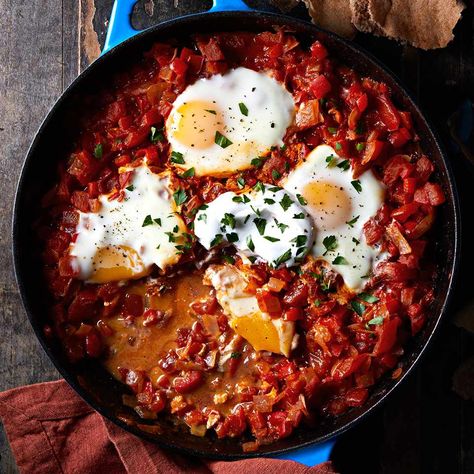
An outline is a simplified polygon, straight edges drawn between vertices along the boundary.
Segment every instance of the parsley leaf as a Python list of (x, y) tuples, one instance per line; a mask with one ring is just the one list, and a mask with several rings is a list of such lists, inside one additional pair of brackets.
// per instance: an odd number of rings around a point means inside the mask
[(228, 226), (232, 229), (236, 228), (235, 227), (236, 222), (235, 217), (233, 214), (229, 213), (224, 213), (224, 217), (221, 219), (221, 223), (225, 225), (226, 226)]
[(350, 226), (352, 229), (354, 225), (358, 220), (360, 216), (361, 215), (359, 215), (355, 217), (349, 221), (346, 221), (346, 224)]
[(135, 189), (135, 188), (133, 184), (128, 186), (125, 188), (125, 189), (131, 192)]
[(362, 142), (356, 144), (356, 149), (357, 151), (361, 151), (365, 148), (365, 144)]
[(273, 169), (272, 172), (272, 178), (275, 180), (279, 180), (277, 179), (281, 178), (281, 173), (280, 173), (275, 169)]
[(324, 256), (328, 252), (336, 249), (337, 247), (337, 241), (336, 236), (332, 235), (328, 236), (326, 236), (323, 240), (323, 244), (326, 250), (323, 255)]
[(153, 220), (156, 224), (160, 226), (162, 225), (161, 218), (154, 218)]
[(248, 116), (248, 109), (244, 103), (240, 101), (239, 106), (240, 111), (244, 116)]
[(347, 171), (350, 167), (350, 163), (349, 160), (346, 159), (337, 164), (337, 167), (343, 170), (343, 171)]
[(143, 227), (148, 226), (153, 224), (153, 221), (151, 215), (147, 215), (144, 220), (142, 226)]
[(100, 143), (95, 146), (93, 154), (95, 158), (100, 160), (103, 156), (103, 145)]
[(369, 325), (382, 325), (384, 320), (383, 316), (377, 316), (366, 323)]
[(362, 191), (362, 187), (359, 180), (354, 180), (352, 181), (351, 182), (352, 186), (356, 189), (357, 193), (360, 193)]
[(233, 243), (238, 241), (239, 239), (238, 234), (234, 232), (231, 233), (227, 234), (226, 233), (226, 238), (229, 243)]
[(342, 146), (340, 142), (336, 142), (335, 146), (335, 150), (338, 151), (342, 149)]
[(277, 267), (281, 264), (287, 261), (291, 258), (291, 249), (288, 249), (287, 251), (277, 258), (274, 262), (274, 266)]
[(163, 140), (164, 138), (164, 136), (162, 132), (163, 129), (158, 129), (154, 126), (153, 125), (150, 129), (150, 141), (154, 144), (155, 144)]
[(305, 215), (302, 211), (301, 213), (295, 214), (293, 215), (293, 219), (304, 219), (305, 217)]
[(231, 141), (223, 135), (218, 131), (216, 131), (215, 136), (215, 143), (221, 147), (224, 148), (226, 148), (232, 144), (233, 142)]
[(327, 164), (326, 166), (327, 168), (331, 168), (335, 166), (336, 164), (336, 157), (333, 155), (328, 155), (325, 160)]
[(170, 159), (172, 163), (180, 164), (184, 164), (185, 162), (182, 153), (174, 151), (172, 151), (171, 154)]
[(305, 235), (299, 235), (293, 239), (292, 238), (292, 242), (295, 242), (297, 247), (301, 247), (305, 245), (307, 242), (307, 236)]
[(243, 177), (239, 177), (236, 181), (237, 181), (237, 186), (238, 184), (239, 189), (243, 189), (244, 188), (246, 183), (245, 184), (245, 179)]
[(281, 240), (279, 239), (274, 237), (268, 236), (264, 236), (265, 239), (271, 242), (276, 242)]
[(365, 310), (365, 305), (355, 300), (354, 299), (351, 303), (351, 307), (358, 315), (362, 316)]
[(304, 206), (305, 205), (307, 205), (307, 201), (306, 200), (302, 195), (298, 194), (296, 194), (296, 196), (300, 204)]
[(267, 221), (265, 220), (267, 219), (257, 217), (257, 218), (254, 219), (253, 222), (257, 228), (258, 231), (260, 235), (263, 235), (265, 231)]
[(258, 168), (262, 166), (263, 164), (263, 159), (259, 157), (258, 157), (251, 159), (251, 165)]
[(179, 206), (186, 202), (187, 198), (187, 194), (185, 190), (180, 188), (172, 194), (175, 202), (177, 206)]
[(347, 265), (349, 262), (342, 256), (338, 255), (332, 262), (332, 264), (337, 265)]
[(187, 178), (196, 176), (195, 175), (195, 168), (193, 167), (191, 168), (190, 168), (183, 173), (181, 175), (182, 178)]
[(357, 245), (361, 244), (360, 243), (359, 239), (358, 241), (354, 236), (352, 239), (352, 243), (353, 242)]
[(358, 298), (368, 303), (375, 303), (379, 301), (379, 298), (371, 294), (365, 292), (358, 294)]
[(291, 206), (293, 202), (292, 201), (288, 194), (285, 194), (279, 203), (285, 212), (290, 206)]
[(253, 252), (255, 251), (255, 246), (252, 240), (251, 236), (248, 236), (246, 240), (246, 243), (249, 249)]
[(221, 243), (223, 239), (223, 235), (221, 234), (216, 234), (215, 238), (212, 240), (210, 244), (211, 248)]

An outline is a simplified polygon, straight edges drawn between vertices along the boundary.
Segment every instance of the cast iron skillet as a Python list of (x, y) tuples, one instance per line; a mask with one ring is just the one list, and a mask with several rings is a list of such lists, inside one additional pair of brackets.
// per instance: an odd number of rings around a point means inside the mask
[[(189, 454), (211, 458), (232, 459), (280, 454), (317, 443), (321, 443), (348, 429), (382, 402), (394, 388), (402, 382), (419, 360), (433, 336), (446, 310), (456, 272), (459, 253), (459, 219), (456, 189), (448, 162), (432, 129), (410, 96), (389, 71), (368, 54), (351, 43), (305, 22), (281, 15), (249, 11), (214, 12), (187, 16), (162, 23), (125, 41), (97, 60), (79, 76), (57, 101), (39, 129), (26, 157), (17, 190), (13, 219), (13, 251), (16, 276), (24, 306), (37, 336), (46, 352), (65, 379), (97, 411), (118, 425), (141, 437), (155, 442), (162, 446)], [(176, 37), (186, 39), (191, 34), (199, 32), (242, 30), (259, 31), (270, 29), (275, 25), (284, 26), (292, 30), (304, 44), (320, 38), (332, 54), (356, 69), (359, 73), (387, 83), (393, 92), (396, 103), (411, 113), (424, 150), (436, 164), (437, 178), (442, 185), (448, 200), (439, 210), (434, 243), (430, 249), (439, 267), (439, 277), (435, 285), (436, 297), (427, 325), (408, 346), (400, 364), (404, 374), (394, 382), (388, 375), (376, 385), (365, 405), (354, 409), (336, 418), (325, 421), (313, 428), (304, 427), (297, 430), (291, 437), (263, 447), (256, 453), (243, 453), (240, 444), (234, 440), (192, 436), (186, 431), (175, 427), (170, 420), (160, 420), (161, 433), (151, 433), (139, 425), (144, 423), (133, 411), (123, 406), (121, 396), (128, 391), (95, 362), (72, 364), (66, 360), (57, 342), (48, 340), (43, 333), (43, 325), (46, 321), (47, 293), (42, 283), (40, 265), (35, 252), (35, 242), (32, 226), (39, 212), (38, 204), (42, 195), (55, 180), (55, 163), (64, 156), (76, 126), (76, 111), (81, 109), (83, 97), (105, 84), (113, 74), (134, 61), (156, 41)]]

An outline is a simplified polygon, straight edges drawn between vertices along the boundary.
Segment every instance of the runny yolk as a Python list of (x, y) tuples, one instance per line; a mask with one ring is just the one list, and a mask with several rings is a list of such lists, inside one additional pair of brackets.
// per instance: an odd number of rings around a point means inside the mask
[(203, 101), (191, 101), (181, 105), (170, 119), (171, 128), (167, 132), (171, 133), (176, 140), (188, 147), (199, 149), (204, 149), (208, 148), (214, 144), (216, 131), (223, 132), (223, 126), (224, 122), (221, 114), (215, 104)]
[(308, 210), (315, 220), (315, 224), (327, 229), (331, 229), (343, 224), (352, 218), (352, 203), (350, 198), (345, 191), (344, 188), (328, 182), (316, 182), (314, 181), (307, 184), (302, 190), (302, 194), (308, 203)]
[(93, 272), (89, 281), (96, 283), (103, 283), (125, 279), (135, 279), (140, 278), (148, 273), (148, 269), (144, 265), (136, 251), (131, 248), (123, 246), (119, 247), (109, 246), (98, 250), (94, 257), (93, 264)]

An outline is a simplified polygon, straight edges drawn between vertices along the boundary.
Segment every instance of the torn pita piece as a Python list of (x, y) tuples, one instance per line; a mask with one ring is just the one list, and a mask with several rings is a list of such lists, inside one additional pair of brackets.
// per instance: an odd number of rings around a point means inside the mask
[(303, 0), (314, 23), (318, 26), (347, 38), (351, 38), (355, 36), (356, 30), (351, 21), (352, 14), (350, 6), (349, 0)]
[[(314, 23), (319, 26), (345, 37), (350, 38), (354, 36), (356, 29), (363, 32), (370, 33), (408, 43), (422, 49), (433, 49), (445, 47), (453, 38), (453, 30), (461, 15), (464, 5), (460, 0), (300, 0), (305, 4)], [(298, 0), (273, 0), (274, 4), (287, 11), (295, 6)]]
[(423, 49), (433, 49), (445, 47), (453, 38), (453, 30), (461, 15), (464, 5), (456, 0), (369, 0), (367, 9), (371, 23), (376, 25), (374, 32), (376, 32), (378, 27), (385, 36), (402, 41), (406, 41), (416, 47)]

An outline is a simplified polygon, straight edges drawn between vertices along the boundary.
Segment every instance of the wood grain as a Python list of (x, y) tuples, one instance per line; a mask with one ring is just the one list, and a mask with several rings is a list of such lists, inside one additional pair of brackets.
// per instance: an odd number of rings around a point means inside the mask
[[(104, 41), (113, 0), (0, 0), (0, 172), (1, 185), (0, 204), (0, 359), (0, 390), (60, 377), (35, 339), (20, 302), (13, 274), (10, 241), (12, 201), (23, 158), (40, 122), (63, 89), (97, 56)], [(419, 370), (390, 400), (385, 407), (340, 438), (334, 456), (340, 472), (378, 472), (386, 474), (405, 473), (474, 473), (474, 404), (458, 397), (451, 391), (451, 378), (454, 371), (466, 358), (474, 354), (474, 337), (447, 321), (443, 331)], [(473, 1), (469, 0), (469, 6), (456, 30), (456, 40), (444, 50), (424, 52), (360, 33), (355, 41), (375, 55), (401, 77), (431, 116), (447, 141), (446, 119), (465, 97), (474, 98)], [(139, 0), (134, 10), (133, 25), (140, 29), (177, 15), (201, 11), (211, 5), (211, 0)], [(0, 473), (15, 473), (16, 469), (4, 434), (0, 429)], [(453, 156), (453, 165), (458, 176), (460, 187), (466, 191), (472, 187), (472, 169)], [(459, 307), (470, 297), (470, 285), (461, 285), (454, 304)], [(464, 250), (464, 264), (467, 269), (474, 263), (473, 250)], [(270, 2), (262, 0), (250, 0), (249, 5), (271, 10)], [(291, 12), (301, 18), (306, 16), (301, 5)], [(468, 224), (464, 234), (474, 236)]]

